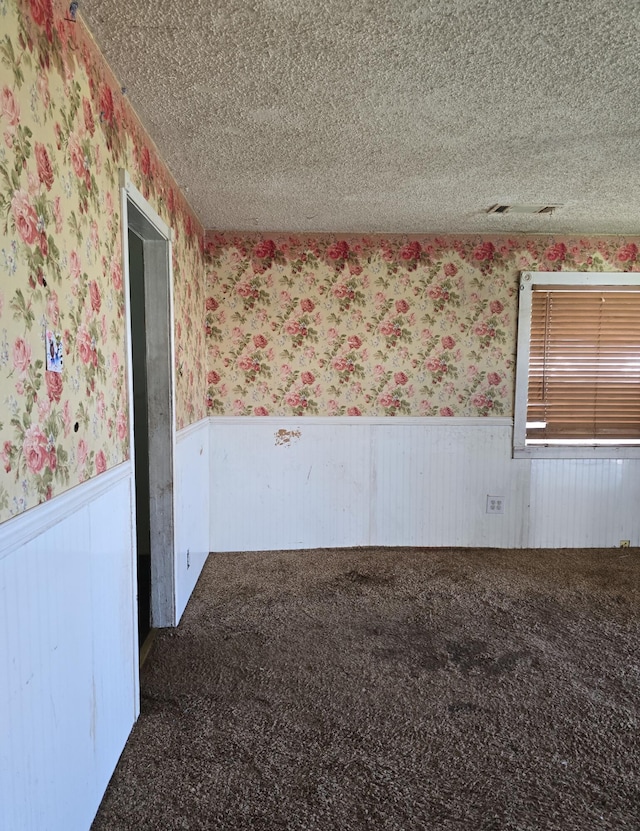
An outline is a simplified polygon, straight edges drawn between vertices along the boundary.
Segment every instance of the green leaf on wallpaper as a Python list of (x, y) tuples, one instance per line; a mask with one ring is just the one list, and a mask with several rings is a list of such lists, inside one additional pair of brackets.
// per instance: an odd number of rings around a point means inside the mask
[(83, 402), (80, 402), (76, 411), (76, 419), (81, 422), (84, 428), (87, 429), (89, 424), (89, 414), (87, 408)]
[(14, 319), (23, 320), (27, 329), (30, 329), (35, 319), (35, 316), (31, 308), (31, 304), (26, 302), (21, 289), (17, 289), (13, 298), (10, 304), (14, 314)]
[(0, 43), (0, 56), (2, 63), (12, 70), (17, 88), (20, 89), (24, 81), (24, 75), (21, 68), (20, 63), (16, 58), (12, 42), (8, 34), (4, 38)]
[(68, 222), (69, 229), (76, 239), (76, 243), (79, 247), (82, 244), (83, 234), (82, 230), (78, 222), (78, 220), (74, 211), (71, 211)]

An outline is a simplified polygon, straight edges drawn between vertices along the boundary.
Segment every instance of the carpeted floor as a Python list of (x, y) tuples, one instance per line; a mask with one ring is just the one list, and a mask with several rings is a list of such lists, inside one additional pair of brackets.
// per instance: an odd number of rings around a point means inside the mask
[(354, 549), (211, 555), (178, 630), (161, 631), (141, 675), (142, 710), (93, 826), (93, 831), (161, 829), (340, 831), (344, 829), (456, 831), (561, 831), (637, 831), (640, 827), (640, 550), (634, 549), (541, 551)]

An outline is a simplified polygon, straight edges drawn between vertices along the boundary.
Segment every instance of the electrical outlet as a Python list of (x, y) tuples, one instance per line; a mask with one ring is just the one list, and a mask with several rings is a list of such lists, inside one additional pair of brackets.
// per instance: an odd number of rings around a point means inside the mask
[(186, 564), (188, 570), (190, 567), (190, 551), (191, 550), (187, 549), (186, 556)]
[(630, 547), (630, 540), (620, 540), (620, 547), (622, 548), (626, 548)]
[(487, 495), (486, 508), (486, 514), (504, 514), (505, 502), (505, 496), (499, 496)]

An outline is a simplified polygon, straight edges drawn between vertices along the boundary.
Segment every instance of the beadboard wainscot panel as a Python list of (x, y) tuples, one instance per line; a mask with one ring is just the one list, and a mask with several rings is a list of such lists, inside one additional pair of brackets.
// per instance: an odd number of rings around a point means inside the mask
[(370, 495), (370, 432), (367, 424), (361, 424), (355, 419), (326, 418), (212, 417), (211, 422), (211, 551), (299, 549), (340, 546), (357, 546), (369, 544), (368, 521)]
[(629, 540), (632, 546), (640, 546), (640, 459), (536, 459), (531, 461), (531, 520), (530, 547), (607, 547), (618, 546), (621, 540)]
[[(215, 418), (211, 419), (211, 549), (215, 551), (372, 545), (483, 545), (515, 548), (527, 543), (529, 461), (511, 459), (512, 419), (492, 418), (463, 419), (445, 418)], [(505, 497), (505, 514), (491, 516), (486, 513), (487, 494)]]
[[(425, 418), (397, 423), (393, 418), (371, 425), (373, 453), (371, 491), (370, 544), (388, 546), (457, 546), (522, 547), (527, 539), (529, 463), (511, 459), (512, 443), (512, 422), (505, 418)], [(504, 514), (487, 514), (488, 495), (503, 497)]]
[(174, 486), (175, 500), (176, 568), (176, 609), (178, 622), (182, 615), (209, 553), (210, 536), (209, 503), (209, 439), (210, 427), (208, 418), (177, 432), (175, 446)]
[(132, 473), (128, 461), (1, 525), (0, 540), (0, 722), (0, 828), (27, 831), (85, 831), (91, 823), (138, 712), (137, 629), (135, 623), (135, 582), (132, 534)]

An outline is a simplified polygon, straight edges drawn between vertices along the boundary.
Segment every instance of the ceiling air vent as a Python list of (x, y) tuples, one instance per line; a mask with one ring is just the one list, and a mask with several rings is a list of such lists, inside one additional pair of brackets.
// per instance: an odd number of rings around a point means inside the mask
[(562, 206), (557, 204), (551, 205), (529, 204), (500, 204), (498, 203), (487, 209), (487, 214), (525, 214), (529, 215), (542, 214), (551, 215)]

